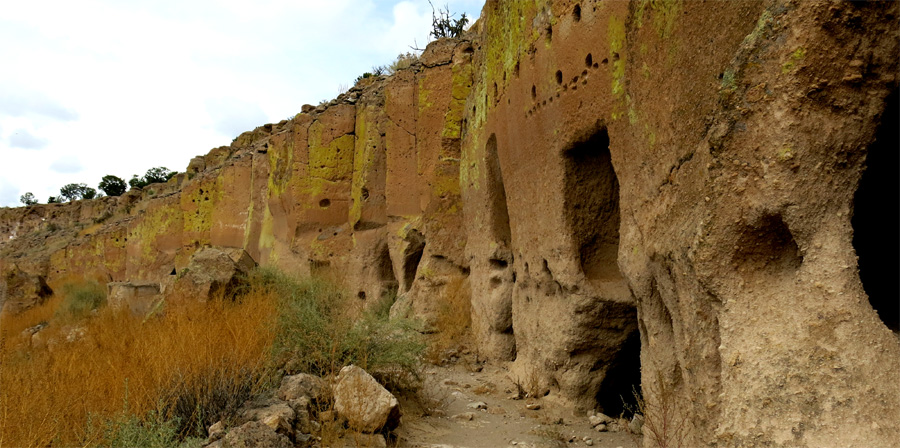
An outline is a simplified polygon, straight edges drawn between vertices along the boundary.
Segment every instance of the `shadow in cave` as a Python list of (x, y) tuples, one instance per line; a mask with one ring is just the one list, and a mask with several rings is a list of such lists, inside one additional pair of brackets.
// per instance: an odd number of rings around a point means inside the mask
[(896, 88), (887, 100), (886, 109), (881, 119), (876, 139), (868, 149), (865, 170), (854, 198), (854, 209), (852, 223), (854, 232), (853, 243), (858, 259), (859, 274), (870, 303), (886, 326), (895, 332), (900, 331), (900, 137), (900, 99)]
[(635, 330), (627, 338), (621, 349), (617, 358), (612, 364), (600, 386), (600, 391), (596, 397), (598, 406), (603, 413), (614, 418), (624, 414), (626, 418), (630, 418), (638, 407), (636, 394), (640, 397), (641, 391), (640, 352), (641, 346), (639, 330)]

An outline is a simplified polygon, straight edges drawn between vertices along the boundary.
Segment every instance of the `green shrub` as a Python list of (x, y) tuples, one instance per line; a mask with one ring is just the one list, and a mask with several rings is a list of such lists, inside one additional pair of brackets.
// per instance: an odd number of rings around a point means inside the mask
[(58, 313), (67, 316), (75, 318), (83, 317), (93, 310), (100, 308), (106, 301), (106, 288), (95, 281), (89, 281), (82, 283), (72, 283), (64, 285), (62, 289), (64, 298), (60, 306)]
[(186, 448), (198, 448), (204, 445), (205, 439), (201, 438), (189, 437), (182, 440), (178, 437), (178, 419), (165, 419), (158, 411), (151, 411), (143, 420), (131, 414), (124, 413), (117, 419), (106, 422), (105, 438), (109, 447), (117, 447), (169, 448), (173, 447)]
[(260, 268), (250, 275), (251, 287), (274, 293), (278, 298), (278, 327), (272, 353), (274, 365), (288, 373), (304, 372), (319, 375), (332, 374), (347, 364), (355, 364), (365, 369), (388, 385), (400, 386), (418, 377), (422, 354), (425, 348), (417, 322), (403, 319), (390, 320), (388, 314), (393, 297), (389, 297), (368, 311), (359, 310), (357, 300), (348, 298), (337, 286), (321, 278), (297, 279), (270, 268)]

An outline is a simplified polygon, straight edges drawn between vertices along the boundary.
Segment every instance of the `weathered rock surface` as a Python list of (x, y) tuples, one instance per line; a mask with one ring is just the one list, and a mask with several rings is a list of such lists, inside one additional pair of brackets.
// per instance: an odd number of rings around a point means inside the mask
[(282, 434), (277, 433), (272, 428), (261, 422), (257, 421), (253, 421), (244, 424), (236, 428), (230, 429), (223, 438), (209, 446), (216, 446), (215, 444), (222, 448), (291, 448), (294, 446), (288, 437)]
[(0, 280), (0, 310), (5, 310), (12, 313), (17, 313), (41, 304), (50, 296), (53, 292), (47, 284), (43, 276), (39, 275), (29, 274), (23, 271), (16, 266), (14, 266), (5, 272)]
[(227, 296), (234, 294), (235, 290), (245, 281), (245, 277), (256, 264), (243, 249), (204, 247), (193, 254), (188, 265), (175, 280), (173, 288), (173, 294), (180, 298), (204, 301)]
[(107, 304), (112, 307), (118, 309), (128, 309), (132, 314), (142, 316), (150, 312), (164, 298), (159, 283), (149, 282), (109, 282), (107, 285)]
[(370, 433), (378, 432), (383, 429), (390, 430), (396, 428), (400, 421), (401, 413), (398, 400), (370, 375), (361, 368), (352, 365), (342, 368), (335, 381), (334, 390), (334, 407), (336, 412), (347, 420), (349, 427), (355, 430)]
[(890, 446), (900, 436), (900, 346), (891, 331), (900, 331), (897, 283), (897, 161), (899, 4), (895, 2), (805, 2), (741, 0), (710, 5), (699, 2), (577, 2), (542, 0), (531, 2), (489, 2), (465, 39), (436, 42), (411, 69), (368, 81), (332, 103), (306, 108), (293, 119), (260, 127), (191, 161), (188, 174), (115, 198), (0, 210), (0, 274), (43, 279), (51, 288), (69, 277), (160, 283), (188, 266), (194, 253), (206, 246), (239, 248), (260, 265), (274, 265), (298, 274), (340, 272), (350, 290), (367, 304), (400, 293), (391, 315), (435, 320), (451, 284), (466, 276), (471, 287), (473, 328), (480, 356), (493, 361), (512, 361), (511, 375), (580, 406), (617, 416), (632, 387), (640, 384), (646, 404), (645, 439), (663, 414), (689, 423), (682, 441), (686, 446)]
[(321, 401), (327, 392), (327, 387), (324, 380), (316, 376), (308, 374), (302, 373), (301, 374), (286, 376), (282, 379), (281, 384), (277, 392), (277, 397), (282, 400), (287, 401), (298, 400), (305, 397), (313, 401)]

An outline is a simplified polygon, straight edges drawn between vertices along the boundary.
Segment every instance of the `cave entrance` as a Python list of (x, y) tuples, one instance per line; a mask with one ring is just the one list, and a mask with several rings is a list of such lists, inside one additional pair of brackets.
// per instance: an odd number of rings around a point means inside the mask
[(617, 258), (619, 242), (619, 184), (611, 162), (611, 156), (609, 148), (609, 138), (606, 128), (598, 123), (594, 131), (586, 134), (587, 138), (580, 139), (564, 151), (565, 186), (564, 194), (566, 219), (580, 259), (583, 272), (589, 281), (621, 281), (622, 277), (617, 264)]
[(889, 97), (873, 144), (868, 148), (865, 170), (854, 198), (852, 224), (854, 233), (853, 243), (858, 259), (859, 275), (870, 303), (886, 326), (895, 332), (900, 332), (900, 269), (900, 173), (900, 127), (900, 98), (896, 89)]
[(601, 384), (596, 398), (598, 407), (605, 415), (615, 418), (624, 414), (627, 419), (639, 410), (638, 399), (641, 395), (641, 380), (640, 357), (641, 344), (639, 331), (635, 330), (628, 335), (615, 360), (611, 363)]

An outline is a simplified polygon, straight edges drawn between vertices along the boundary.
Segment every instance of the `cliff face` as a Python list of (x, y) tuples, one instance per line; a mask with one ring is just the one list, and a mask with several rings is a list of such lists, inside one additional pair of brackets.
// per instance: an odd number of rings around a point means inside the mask
[(900, 438), (900, 348), (889, 327), (897, 331), (897, 281), (884, 285), (866, 274), (885, 244), (864, 234), (896, 234), (896, 201), (888, 205), (889, 217), (866, 208), (883, 191), (896, 191), (898, 4), (758, 1), (704, 3), (671, 1), (536, 1), (489, 1), (467, 39), (433, 42), (413, 68), (362, 85), (327, 105), (241, 135), (234, 143), (192, 161), (186, 174), (118, 198), (0, 210), (0, 267), (8, 309), (21, 309), (39, 297), (41, 279), (52, 288), (71, 277), (161, 282), (184, 268), (193, 252), (205, 245), (243, 248), (258, 262), (300, 273), (335, 271), (362, 300), (370, 301), (393, 289), (401, 292), (392, 312), (430, 319), (440, 307), (449, 282), (467, 276), (472, 289), (473, 322), (482, 358), (510, 362), (520, 376), (534, 375), (543, 389), (586, 408), (597, 405), (614, 414), (633, 385), (642, 388), (648, 422), (646, 444), (655, 444), (653, 422), (678, 425), (675, 437), (685, 445), (887, 446)]

